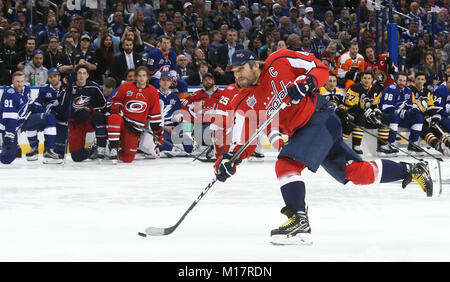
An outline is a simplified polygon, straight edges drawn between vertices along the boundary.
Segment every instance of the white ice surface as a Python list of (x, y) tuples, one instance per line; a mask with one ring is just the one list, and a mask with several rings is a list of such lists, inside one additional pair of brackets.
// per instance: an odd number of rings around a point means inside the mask
[(69, 161), (64, 165), (44, 165), (40, 163), (31, 163), (22, 158), (17, 160), (10, 166), (0, 165), (0, 261), (307, 261), (450, 261), (450, 167), (448, 158), (442, 165), (444, 189), (441, 197), (427, 198), (416, 183), (403, 190), (400, 182), (360, 187), (350, 184), (344, 186), (337, 183), (322, 168), (315, 174), (305, 170), (304, 177), (307, 187), (307, 199), (314, 242), (313, 246), (272, 246), (269, 242), (270, 230), (279, 226), (286, 218), (279, 213), (283, 203), (274, 171), (275, 152), (267, 152), (264, 163), (244, 162), (233, 177), (226, 183), (216, 183), (173, 234), (161, 237), (141, 238), (136, 234), (148, 226), (165, 227), (172, 226), (213, 178), (212, 163), (194, 163), (188, 158), (171, 159), (137, 160), (131, 164), (120, 163), (115, 166), (110, 163), (99, 164), (95, 161), (80, 163)]

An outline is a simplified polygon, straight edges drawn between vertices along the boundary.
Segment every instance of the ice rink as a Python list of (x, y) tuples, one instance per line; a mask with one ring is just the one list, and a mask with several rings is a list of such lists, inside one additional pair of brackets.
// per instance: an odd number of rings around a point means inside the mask
[[(350, 184), (344, 186), (337, 183), (321, 169), (316, 174), (306, 171), (304, 176), (307, 187), (307, 199), (314, 243), (312, 246), (274, 246), (269, 243), (270, 230), (279, 226), (287, 219), (279, 213), (283, 203), (274, 170), (276, 153), (267, 149), (264, 162), (244, 162), (233, 177), (226, 183), (216, 183), (173, 234), (161, 237), (141, 238), (136, 234), (148, 226), (169, 227), (175, 223), (213, 177), (212, 163), (193, 162), (188, 158), (145, 160), (140, 159), (131, 164), (115, 164), (105, 161), (99, 165), (97, 161), (74, 163), (69, 159), (65, 165), (42, 165), (42, 154), (38, 162), (27, 162), (25, 158), (19, 159), (9, 166), (0, 165), (0, 261), (245, 261), (249, 262), (278, 261), (450, 261), (450, 162), (447, 157), (442, 165), (443, 192), (441, 197), (427, 198), (416, 183), (403, 190), (400, 182), (360, 187)], [(399, 160), (412, 160), (408, 158), (395, 158)]]

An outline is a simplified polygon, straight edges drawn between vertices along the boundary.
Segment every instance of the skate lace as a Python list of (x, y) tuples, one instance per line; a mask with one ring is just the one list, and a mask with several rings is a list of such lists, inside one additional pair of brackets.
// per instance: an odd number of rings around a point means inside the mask
[(297, 215), (294, 215), (290, 217), (286, 222), (281, 225), (282, 228), (287, 227), (291, 225), (295, 222), (296, 216)]
[(413, 180), (417, 182), (419, 184), (423, 191), (426, 191), (426, 182), (423, 176), (422, 175), (414, 174), (413, 176)]

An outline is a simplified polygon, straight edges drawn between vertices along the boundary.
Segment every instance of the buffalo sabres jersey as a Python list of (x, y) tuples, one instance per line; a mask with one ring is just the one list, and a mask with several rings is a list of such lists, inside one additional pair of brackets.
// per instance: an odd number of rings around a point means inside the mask
[(1, 98), (0, 103), (0, 132), (15, 132), (18, 126), (23, 123), (29, 110), (29, 105), (31, 101), (31, 91), (28, 86), (24, 86), (24, 89), (20, 92), (16, 91), (12, 85), (6, 88)]

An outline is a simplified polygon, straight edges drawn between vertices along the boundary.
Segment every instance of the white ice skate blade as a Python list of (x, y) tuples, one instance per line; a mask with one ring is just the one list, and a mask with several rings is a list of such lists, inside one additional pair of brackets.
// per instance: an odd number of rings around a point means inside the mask
[(62, 159), (56, 159), (48, 158), (44, 158), (43, 163), (44, 164), (63, 164), (64, 162), (64, 160)]
[(36, 154), (35, 156), (29, 157), (27, 157), (27, 161), (37, 161), (38, 160), (38, 156)]
[(287, 245), (298, 245), (311, 246), (313, 243), (311, 234), (305, 233), (301, 234), (297, 234), (296, 236), (290, 236), (290, 237), (283, 235), (277, 235), (271, 236), (271, 244), (274, 245), (282, 246)]
[(248, 159), (249, 162), (255, 162), (257, 163), (264, 162), (264, 158), (260, 158), (250, 157)]

